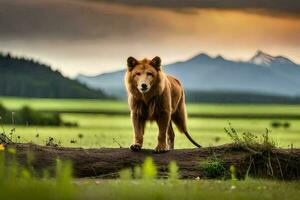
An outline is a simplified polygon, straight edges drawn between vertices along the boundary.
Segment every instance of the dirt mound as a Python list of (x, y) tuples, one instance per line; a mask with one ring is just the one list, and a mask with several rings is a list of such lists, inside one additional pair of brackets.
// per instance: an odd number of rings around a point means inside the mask
[[(210, 147), (198, 149), (177, 149), (161, 154), (156, 154), (151, 150), (142, 150), (139, 152), (133, 152), (126, 148), (108, 148), (90, 149), (76, 148), (48, 147), (31, 144), (12, 144), (5, 146), (8, 148), (13, 146), (16, 150), (17, 161), (22, 165), (27, 166), (30, 153), (27, 152), (33, 152), (34, 158), (31, 163), (32, 167), (37, 173), (41, 173), (45, 169), (52, 173), (54, 172), (57, 158), (64, 160), (70, 160), (73, 164), (73, 172), (75, 177), (90, 177), (113, 178), (118, 177), (118, 172), (125, 168), (133, 168), (138, 165), (142, 164), (146, 157), (152, 157), (158, 169), (158, 177), (167, 177), (168, 169), (168, 164), (172, 161), (176, 161), (181, 178), (213, 178), (230, 177), (230, 166), (235, 166), (235, 173), (237, 178), (243, 178), (247, 175), (260, 178), (275, 178), (283, 180), (287, 180), (300, 179), (300, 149), (283, 149), (273, 148), (265, 150), (261, 148), (254, 150), (232, 144), (228, 144), (214, 147)], [(219, 170), (216, 174), (213, 170)], [(203, 163), (206, 163), (205, 167), (203, 167)]]

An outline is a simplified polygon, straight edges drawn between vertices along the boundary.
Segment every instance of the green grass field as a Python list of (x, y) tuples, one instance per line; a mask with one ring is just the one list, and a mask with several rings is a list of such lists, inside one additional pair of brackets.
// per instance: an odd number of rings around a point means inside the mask
[[(86, 148), (93, 147), (119, 147), (119, 143), (122, 147), (128, 147), (132, 141), (132, 128), (129, 114), (115, 115), (93, 114), (77, 114), (76, 111), (112, 110), (115, 111), (128, 111), (127, 103), (122, 101), (92, 100), (46, 99), (10, 98), (1, 98), (0, 102), (8, 108), (12, 110), (17, 110), (23, 106), (28, 105), (37, 110), (51, 110), (53, 111), (68, 110), (76, 113), (62, 113), (63, 120), (69, 122), (77, 122), (79, 127), (47, 127), (25, 126), (10, 126), (4, 125), (5, 132), (9, 133), (12, 128), (17, 128), (12, 137), (14, 141), (23, 142), (33, 142), (39, 144), (45, 144), (48, 137), (53, 137), (56, 143), (60, 143), (63, 146), (81, 146)], [(294, 147), (300, 147), (300, 120), (268, 119), (220, 118), (200, 118), (194, 117), (189, 119), (188, 124), (190, 134), (203, 146), (217, 145), (230, 142), (229, 137), (225, 134), (224, 129), (229, 123), (240, 132), (251, 132), (255, 134), (262, 134), (268, 128), (271, 132), (271, 136), (280, 147), (289, 147), (292, 143)], [(300, 106), (296, 105), (225, 105), (203, 104), (188, 104), (188, 113), (238, 113), (247, 114), (252, 113), (287, 114), (295, 114), (300, 113)], [(145, 148), (154, 148), (156, 144), (157, 128), (155, 123), (148, 123), (145, 135)], [(176, 131), (175, 148), (192, 148), (193, 146), (184, 136)], [(274, 128), (270, 125), (275, 121), (284, 122), (290, 122), (290, 128)], [(20, 139), (16, 138), (20, 135)]]
[[(48, 137), (53, 137), (56, 143), (60, 142), (62, 146), (81, 146), (86, 148), (91, 147), (119, 147), (118, 142), (123, 147), (128, 147), (132, 141), (132, 128), (129, 116), (110, 116), (98, 114), (63, 114), (62, 116), (65, 121), (78, 122), (79, 127), (47, 127), (25, 126), (14, 126), (16, 130), (13, 136), (14, 141), (23, 142), (33, 142), (39, 144), (44, 144)], [(225, 134), (224, 129), (230, 123), (240, 132), (250, 132), (261, 135), (267, 128), (271, 130), (270, 135), (280, 147), (287, 147), (292, 144), (296, 147), (300, 147), (300, 123), (296, 120), (289, 120), (291, 127), (287, 129), (283, 128), (272, 129), (271, 124), (272, 120), (268, 120), (250, 119), (246, 120), (242, 119), (215, 119), (191, 118), (189, 121), (189, 131), (193, 138), (203, 146), (218, 145), (231, 142), (229, 137)], [(154, 148), (156, 144), (156, 139), (158, 131), (155, 123), (148, 123), (145, 135), (145, 148)], [(175, 148), (193, 148), (193, 146), (182, 133), (181, 135), (176, 129)], [(14, 127), (4, 125), (5, 132), (7, 133)], [(76, 143), (71, 143), (71, 140), (76, 140)], [(21, 136), (18, 141), (17, 136)], [(83, 137), (79, 137), (80, 133)]]
[[(105, 111), (128, 112), (128, 106), (126, 101), (100, 100), (73, 99), (44, 99), (18, 98), (0, 97), (0, 101), (3, 105), (12, 110), (16, 110), (21, 108), (22, 106), (27, 105), (37, 110), (60, 111), (100, 111), (98, 112)], [(245, 105), (241, 104), (187, 104), (187, 108), (188, 114), (196, 114), (200, 113), (207, 114), (300, 114), (300, 105), (292, 105), (252, 104)]]
[[(61, 171), (56, 178), (48, 179), (36, 179), (27, 172), (21, 170), (21, 174), (15, 173), (17, 168), (12, 166), (6, 171), (0, 161), (0, 194), (3, 199), (103, 199), (111, 200), (120, 199), (153, 199), (157, 200), (178, 199), (247, 199), (251, 200), (264, 199), (276, 200), (286, 199), (290, 200), (299, 199), (300, 182), (283, 182), (267, 180), (257, 180), (249, 179), (241, 181), (231, 180), (150, 180), (137, 179), (105, 180), (89, 178), (73, 180), (69, 175), (71, 171), (64, 169), (60, 169)], [(54, 138), (54, 142), (64, 146), (89, 148), (110, 147), (128, 147), (132, 141), (132, 127), (126, 102), (116, 101), (86, 100), (72, 100), (9, 98), (0, 98), (0, 102), (8, 108), (17, 112), (22, 106), (27, 105), (37, 110), (44, 111), (59, 111), (65, 122), (77, 122), (79, 127), (54, 127), (30, 126), (0, 125), (0, 132), (4, 132), (16, 142), (31, 142), (44, 145), (49, 137)], [(270, 137), (281, 147), (288, 148), (292, 143), (294, 147), (300, 147), (300, 119), (264, 119), (254, 118), (250, 119), (236, 118), (205, 118), (193, 117), (188, 120), (189, 131), (195, 140), (204, 146), (218, 145), (231, 142), (224, 130), (230, 123), (238, 132), (249, 132), (260, 135), (265, 132), (266, 128), (271, 130)], [(203, 104), (188, 104), (188, 113), (227, 114), (300, 114), (300, 106), (296, 105), (225, 105)], [(157, 128), (155, 123), (149, 123), (146, 128), (144, 148), (154, 148), (156, 144)], [(192, 144), (182, 135), (176, 129), (175, 148), (193, 148)], [(275, 122), (289, 122), (290, 128), (273, 128), (271, 124)], [(104, 111), (123, 112), (119, 115), (100, 114)], [(8, 134), (14, 130), (12, 135)]]

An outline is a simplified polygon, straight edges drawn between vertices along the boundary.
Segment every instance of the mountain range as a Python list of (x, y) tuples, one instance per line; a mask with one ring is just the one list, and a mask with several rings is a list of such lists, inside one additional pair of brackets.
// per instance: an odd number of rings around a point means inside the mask
[[(254, 96), (259, 97), (263, 101), (268, 97), (293, 99), (300, 97), (300, 66), (284, 56), (272, 56), (262, 51), (257, 51), (255, 55), (248, 61), (237, 61), (225, 59), (222, 56), (212, 57), (206, 54), (202, 53), (184, 61), (177, 62), (163, 66), (163, 70), (167, 73), (179, 78), (188, 94), (203, 94), (208, 95), (212, 94), (218, 98), (224, 98), (228, 99), (228, 97), (236, 98), (235, 94), (239, 94), (244, 98), (248, 95), (250, 99)], [(103, 90), (108, 94), (120, 98), (125, 98), (126, 94), (124, 86), (124, 80), (125, 69), (117, 71), (93, 76), (78, 75), (76, 79), (80, 82), (85, 84), (90, 87)]]

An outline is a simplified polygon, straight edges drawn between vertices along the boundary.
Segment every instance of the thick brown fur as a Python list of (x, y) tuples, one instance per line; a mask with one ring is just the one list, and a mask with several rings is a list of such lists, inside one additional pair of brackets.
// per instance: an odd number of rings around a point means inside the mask
[(145, 59), (139, 61), (131, 57), (129, 57), (127, 61), (128, 68), (125, 77), (125, 82), (128, 94), (128, 101), (131, 113), (131, 116), (134, 129), (134, 142), (131, 146), (131, 150), (140, 150), (143, 144), (143, 138), (146, 120), (156, 121), (159, 129), (158, 139), (158, 143), (155, 149), (156, 152), (163, 152), (174, 148), (174, 142), (175, 134), (172, 125), (172, 121), (174, 122), (180, 132), (185, 133), (190, 140), (197, 146), (201, 147), (192, 140), (188, 134), (186, 122), (187, 120), (184, 91), (179, 81), (175, 78), (164, 73), (161, 69), (161, 61), (159, 57), (156, 57), (151, 60)]

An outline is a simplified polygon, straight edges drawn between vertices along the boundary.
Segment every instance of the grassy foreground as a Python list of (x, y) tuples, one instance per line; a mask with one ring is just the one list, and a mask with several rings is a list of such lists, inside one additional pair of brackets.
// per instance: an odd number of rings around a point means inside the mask
[[(300, 198), (300, 182), (285, 182), (266, 180), (254, 180), (250, 178), (239, 181), (234, 179), (230, 180), (177, 180), (176, 170), (170, 174), (170, 179), (155, 179), (155, 167), (151, 165), (144, 165), (136, 179), (130, 178), (130, 173), (126, 170), (121, 173), (121, 179), (117, 180), (83, 179), (72, 179), (72, 166), (68, 163), (57, 162), (57, 170), (55, 178), (49, 178), (47, 171), (43, 177), (36, 177), (33, 168), (22, 169), (13, 161), (5, 166), (3, 162), (3, 152), (0, 147), (0, 195), (1, 199), (83, 199), (103, 199), (107, 200), (124, 199), (152, 199), (162, 200), (173, 199), (250, 199), (276, 199), (286, 199), (291, 200)], [(63, 121), (77, 122), (79, 127), (53, 127), (0, 125), (0, 132), (4, 132), (16, 142), (32, 142), (45, 145), (50, 136), (54, 138), (54, 142), (64, 146), (83, 147), (87, 148), (94, 147), (128, 147), (132, 141), (132, 126), (128, 115), (80, 114), (68, 114), (62, 113)], [(223, 132), (230, 122), (239, 132), (250, 132), (261, 135), (267, 128), (271, 130), (270, 137), (276, 141), (279, 147), (287, 147), (292, 144), (296, 147), (300, 147), (300, 120), (275, 120), (282, 122), (289, 122), (291, 127), (272, 127), (273, 119), (226, 119), (190, 118), (188, 124), (189, 130), (194, 139), (204, 146), (217, 145), (230, 142), (230, 138)], [(126, 112), (128, 110), (126, 102), (89, 100), (69, 100), (6, 98), (1, 98), (0, 102), (10, 109), (17, 110), (26, 104), (37, 110), (48, 110), (55, 111), (68, 110), (76, 112), (82, 110), (109, 110)], [(201, 104), (189, 104), (188, 113), (243, 113), (296, 114), (300, 113), (300, 106), (294, 105), (223, 105)], [(145, 148), (154, 148), (156, 144), (157, 130), (156, 124), (148, 124), (145, 136)], [(194, 147), (184, 136), (176, 131), (175, 148), (189, 148)], [(10, 153), (14, 153), (13, 149)]]
[(72, 179), (72, 169), (71, 164), (57, 160), (56, 176), (49, 179), (46, 171), (43, 177), (36, 177), (33, 169), (30, 165), (30, 160), (28, 168), (22, 168), (18, 166), (14, 159), (15, 149), (8, 149), (8, 153), (13, 158), (8, 161), (9, 166), (4, 164), (3, 145), (0, 150), (0, 189), (1, 199), (65, 199), (100, 199), (113, 200), (120, 199), (124, 200), (139, 199), (151, 200), (178, 199), (262, 199), (279, 200), (284, 199), (292, 200), (298, 198), (300, 194), (300, 182), (282, 182), (266, 180), (255, 180), (248, 178), (240, 182), (234, 178), (234, 170), (231, 171), (232, 176), (232, 180), (179, 180), (178, 177), (176, 162), (169, 165), (169, 179), (155, 179), (156, 175), (156, 168), (151, 158), (146, 159), (144, 164), (133, 172), (133, 178), (130, 170), (124, 170), (120, 172), (121, 179), (117, 180), (83, 179)]
[(237, 181), (232, 184), (232, 181), (200, 180), (189, 181), (179, 180), (174, 182), (163, 180), (157, 180), (150, 182), (149, 181), (137, 180), (128, 181), (124, 180), (77, 180), (70, 182), (62, 182), (55, 180), (40, 180), (20, 181), (12, 186), (0, 189), (3, 199), (65, 199), (98, 199), (115, 200), (119, 199), (126, 200), (138, 199), (151, 200), (161, 200), (176, 199), (180, 200), (184, 199), (188, 200), (201, 199), (216, 199), (255, 200), (259, 199), (274, 200), (298, 200), (300, 193), (300, 186), (299, 182), (286, 183), (273, 181), (261, 180), (249, 180), (243, 181)]
[[(259, 199), (268, 199), (272, 200), (281, 199), (298, 199), (300, 184), (296, 182), (292, 183), (282, 183), (274, 181), (260, 180), (252, 180), (251, 179), (244, 181), (204, 180), (184, 181), (175, 181), (158, 180), (151, 182), (141, 180), (135, 181), (106, 181), (96, 185), (87, 183), (86, 185), (91, 191), (95, 192), (88, 195), (91, 199), (99, 197), (105, 199), (111, 200), (118, 199), (147, 199), (151, 200), (158, 199), (156, 200), (171, 199), (188, 199), (192, 200), (197, 199), (234, 199), (238, 200), (242, 199), (246, 200)], [(83, 192), (83, 196), (87, 195)]]

